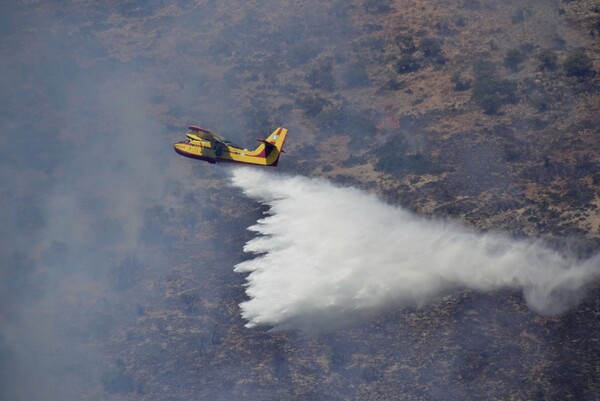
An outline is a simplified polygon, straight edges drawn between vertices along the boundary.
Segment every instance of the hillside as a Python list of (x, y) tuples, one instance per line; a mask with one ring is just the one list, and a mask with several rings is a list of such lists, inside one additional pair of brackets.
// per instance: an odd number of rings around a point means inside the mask
[(244, 274), (233, 273), (233, 266), (250, 257), (242, 249), (254, 233), (247, 231), (267, 210), (231, 186), (229, 169), (183, 159), (172, 153), (172, 143), (182, 138), (188, 125), (199, 124), (248, 147), (280, 125), (291, 131), (277, 173), (326, 178), (342, 185), (362, 188), (421, 216), (458, 221), (473, 229), (543, 240), (570, 256), (583, 259), (597, 252), (600, 239), (600, 7), (592, 0), (547, 1), (473, 0), (438, 1), (388, 0), (145, 1), (81, 1), (22, 1), (1, 5), (0, 86), (2, 137), (0, 141), (2, 207), (0, 219), (0, 398), (9, 400), (457, 400), (482, 399), (595, 400), (599, 395), (598, 285), (591, 282), (584, 302), (567, 314), (545, 317), (530, 311), (517, 290), (481, 293), (460, 289), (421, 308), (393, 309), (336, 331), (316, 334), (245, 327), (238, 305), (247, 299)]
[[(265, 134), (265, 128), (287, 123), (296, 134), (289, 146), (294, 151), (287, 169), (363, 183), (392, 201), (426, 214), (455, 215), (483, 229), (497, 228), (518, 234), (598, 237), (597, 159), (598, 91), (597, 63), (598, 11), (591, 2), (529, 3), (467, 1), (454, 3), (369, 1), (361, 3), (249, 3), (232, 8), (226, 3), (203, 3), (194, 8), (157, 6), (153, 12), (134, 5), (106, 18), (111, 27), (97, 34), (112, 57), (138, 65), (152, 76), (158, 92), (153, 109), (174, 128), (197, 120), (245, 143)], [(202, 67), (190, 71), (188, 64)], [(186, 22), (171, 25), (173, 19)]]

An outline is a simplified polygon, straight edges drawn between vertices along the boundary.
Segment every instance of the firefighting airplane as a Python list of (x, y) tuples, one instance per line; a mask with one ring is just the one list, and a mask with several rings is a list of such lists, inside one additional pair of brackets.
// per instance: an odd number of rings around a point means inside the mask
[(287, 135), (287, 128), (278, 127), (270, 136), (265, 139), (258, 139), (261, 143), (255, 150), (248, 150), (240, 147), (223, 138), (218, 135), (197, 126), (189, 126), (190, 132), (186, 134), (187, 140), (174, 144), (174, 150), (180, 155), (192, 158), (206, 161), (212, 164), (219, 162), (234, 162), (267, 166), (277, 166), (280, 155), (283, 151), (282, 148)]

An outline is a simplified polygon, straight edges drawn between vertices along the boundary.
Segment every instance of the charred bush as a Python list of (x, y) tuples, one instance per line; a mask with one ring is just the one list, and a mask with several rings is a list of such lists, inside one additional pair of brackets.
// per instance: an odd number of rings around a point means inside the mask
[(432, 58), (440, 55), (442, 42), (439, 38), (427, 37), (422, 39), (419, 43), (419, 48), (423, 53), (424, 56), (428, 58)]
[(342, 70), (341, 77), (344, 83), (347, 88), (355, 88), (367, 86), (369, 82), (369, 79), (364, 65), (360, 63), (356, 62), (346, 65)]
[(300, 108), (304, 111), (305, 115), (309, 117), (314, 117), (318, 115), (329, 102), (325, 99), (319, 96), (312, 95), (308, 95), (300, 98), (296, 102), (296, 106)]
[(564, 195), (563, 193), (562, 201), (567, 203), (573, 207), (582, 207), (586, 206), (592, 202), (595, 198), (595, 194), (593, 189), (579, 181), (573, 181), (566, 184)]
[(419, 60), (415, 57), (411, 55), (403, 55), (396, 63), (395, 67), (396, 71), (400, 74), (404, 74), (416, 71), (421, 68)]
[(481, 8), (481, 2), (478, 0), (466, 0), (462, 3), (462, 7), (466, 9), (473, 10), (480, 10)]
[(492, 63), (484, 61), (478, 61), (473, 66), (473, 72), (476, 78), (471, 98), (481, 107), (483, 108), (486, 114), (495, 114), (502, 105), (517, 102), (516, 92), (517, 86), (516, 82), (510, 80), (498, 78), (495, 74), (495, 68)]
[(110, 275), (113, 286), (118, 290), (126, 290), (132, 288), (137, 281), (137, 277), (141, 268), (141, 264), (137, 257), (132, 255), (128, 255), (119, 263), (114, 266), (110, 271)]
[(458, 27), (465, 27), (467, 24), (467, 20), (464, 18), (459, 16), (454, 19), (454, 24)]
[(367, 367), (362, 369), (362, 374), (365, 381), (369, 383), (374, 382), (378, 380), (383, 376), (382, 373), (377, 367), (373, 366), (372, 366)]
[(363, 4), (364, 9), (368, 12), (375, 13), (386, 13), (391, 11), (391, 5), (393, 2), (393, 0), (366, 0)]
[(13, 349), (10, 345), (6, 340), (3, 333), (0, 333), (0, 398), (4, 399), (8, 399), (8, 392), (10, 380), (14, 373), (11, 367), (15, 365), (16, 360)]
[(314, 67), (307, 73), (306, 78), (307, 82), (313, 87), (317, 89), (330, 90), (335, 89), (335, 83), (334, 78), (332, 73), (333, 69), (332, 62), (330, 61), (326, 61), (318, 66)]
[(252, 98), (248, 107), (243, 111), (246, 117), (247, 123), (247, 127), (251, 130), (260, 131), (266, 126), (270, 126), (275, 124), (274, 120), (274, 116), (272, 108), (267, 103), (265, 100), (257, 98)]
[(544, 92), (538, 92), (533, 94), (530, 98), (530, 102), (531, 106), (535, 108), (538, 112), (543, 112), (547, 111), (550, 107), (551, 102), (549, 96)]
[[(146, 244), (150, 245), (163, 244), (173, 239), (174, 238), (166, 233), (166, 228), (171, 221), (172, 216), (169, 211), (165, 210), (163, 206), (150, 206), (143, 210), (143, 226), (140, 231), (140, 239)], [(197, 222), (191, 218), (186, 223), (192, 227)]]
[(531, 16), (532, 14), (531, 10), (527, 8), (519, 8), (511, 17), (511, 21), (514, 25), (515, 24), (523, 22), (526, 18)]
[(435, 27), (439, 34), (447, 36), (456, 34), (456, 30), (452, 28), (452, 25), (450, 21), (446, 19), (440, 21), (435, 24)]
[(332, 368), (336, 369), (340, 369), (346, 365), (350, 359), (350, 350), (342, 344), (334, 343), (331, 347), (329, 358)]
[(117, 359), (116, 363), (103, 373), (101, 379), (102, 384), (106, 393), (114, 394), (119, 393), (128, 393), (134, 391), (134, 382), (132, 376), (126, 373), (124, 360)]
[(181, 293), (179, 296), (182, 303), (186, 306), (186, 310), (189, 312), (193, 312), (200, 303), (201, 300), (200, 295), (194, 292), (189, 291), (187, 292)]
[(305, 64), (309, 61), (314, 58), (320, 53), (321, 49), (315, 44), (309, 41), (304, 40), (295, 45), (288, 48), (288, 54), (286, 58), (287, 63), (292, 67), (296, 67)]
[(566, 74), (570, 76), (580, 77), (584, 77), (590, 75), (592, 71), (593, 66), (593, 62), (590, 57), (586, 54), (584, 50), (579, 49), (569, 55), (564, 61), (562, 66)]
[(354, 52), (359, 53), (369, 53), (374, 54), (381, 53), (385, 52), (386, 45), (385, 41), (381, 38), (375, 37), (370, 37), (366, 36), (368, 37), (358, 39), (352, 43), (352, 48)]
[(545, 49), (541, 51), (535, 56), (540, 62), (540, 69), (556, 70), (557, 64), (557, 55), (553, 50), (549, 49)]
[[(375, 123), (372, 117), (367, 112), (360, 110), (347, 110), (345, 116), (345, 122), (344, 126), (340, 128), (344, 134), (351, 136), (351, 146), (362, 146), (362, 143), (365, 139), (370, 137), (375, 134)], [(356, 160), (361, 160), (357, 156)]]
[(336, 107), (330, 108), (325, 108), (316, 116), (315, 120), (319, 128), (326, 130), (333, 130), (340, 127), (343, 123), (344, 118), (344, 114), (341, 109)]
[(471, 80), (466, 79), (462, 77), (462, 74), (458, 71), (457, 71), (453, 73), (451, 77), (451, 81), (454, 85), (454, 89), (458, 91), (463, 91), (467, 90), (471, 88)]
[(403, 54), (412, 54), (418, 49), (414, 42), (413, 36), (406, 34), (400, 34), (395, 37), (395, 42), (399, 49)]
[(397, 174), (407, 174), (409, 173), (421, 175), (426, 174), (439, 174), (444, 171), (439, 165), (430, 159), (425, 154), (420, 153), (405, 155), (394, 150), (393, 147), (388, 147), (389, 151), (384, 151), (385, 148), (379, 149), (377, 153), (379, 158), (375, 166), (375, 170), (385, 172)]
[(525, 53), (518, 49), (510, 49), (506, 54), (504, 58), (504, 65), (511, 70), (516, 71), (519, 69), (519, 65), (525, 61), (526, 57)]
[(478, 80), (475, 84), (473, 89), (472, 98), (477, 104), (483, 108), (486, 114), (496, 114), (498, 110), (503, 104), (516, 103), (517, 99), (516, 94), (516, 83), (506, 79), (500, 79), (493, 77), (487, 78), (489, 79)]
[(495, 76), (496, 71), (494, 63), (488, 61), (482, 60), (478, 60), (473, 63), (472, 69), (474, 77), (478, 80), (486, 79)]
[(382, 93), (388, 91), (396, 91), (404, 88), (407, 85), (403, 82), (400, 82), (396, 80), (397, 79), (393, 77), (388, 79), (379, 87), (378, 92), (378, 93)]

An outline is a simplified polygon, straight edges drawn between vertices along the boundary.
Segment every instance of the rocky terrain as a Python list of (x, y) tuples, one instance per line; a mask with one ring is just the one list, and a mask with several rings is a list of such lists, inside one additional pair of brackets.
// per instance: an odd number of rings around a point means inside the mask
[(586, 300), (569, 314), (547, 317), (530, 312), (518, 292), (508, 290), (485, 294), (459, 290), (423, 308), (394, 310), (339, 331), (315, 334), (245, 327), (237, 306), (245, 299), (244, 276), (233, 272), (233, 266), (248, 257), (241, 250), (253, 233), (246, 231), (266, 210), (228, 185), (228, 168), (181, 159), (172, 152), (171, 143), (181, 139), (188, 125), (199, 123), (238, 143), (250, 144), (281, 124), (291, 131), (277, 172), (325, 177), (341, 184), (360, 187), (422, 215), (457, 220), (480, 231), (502, 231), (516, 237), (541, 238), (566, 253), (582, 258), (597, 253), (600, 237), (600, 7), (592, 0), (547, 1), (469, 0), (419, 2), (410, 0), (302, 1), (84, 1), (20, 1), (0, 6), (1, 127), (0, 152), (2, 203), (0, 245), (0, 399), (15, 400), (596, 400), (600, 395), (600, 340), (598, 322), (600, 292), (593, 282)]

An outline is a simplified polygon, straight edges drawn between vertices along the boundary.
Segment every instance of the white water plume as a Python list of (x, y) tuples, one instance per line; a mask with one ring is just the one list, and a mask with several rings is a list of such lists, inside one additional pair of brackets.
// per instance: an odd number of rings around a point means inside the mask
[(322, 179), (282, 175), (250, 169), (240, 168), (233, 171), (233, 184), (241, 188), (246, 195), (270, 207), (268, 215), (249, 228), (259, 235), (245, 244), (244, 251), (255, 254), (254, 258), (236, 265), (235, 272), (248, 272), (246, 292), (250, 299), (240, 305), (247, 327), (267, 325), (283, 328), (317, 329), (328, 328), (372, 314), (388, 307), (421, 306), (454, 288), (467, 288), (479, 291), (490, 291), (502, 288), (521, 288), (529, 307), (539, 313), (548, 315), (562, 312), (582, 301), (584, 288), (600, 276), (600, 260), (598, 256), (582, 262), (566, 257), (539, 242), (513, 239), (500, 234), (480, 233), (452, 222), (427, 219), (383, 202), (375, 196), (353, 188), (340, 187)]

